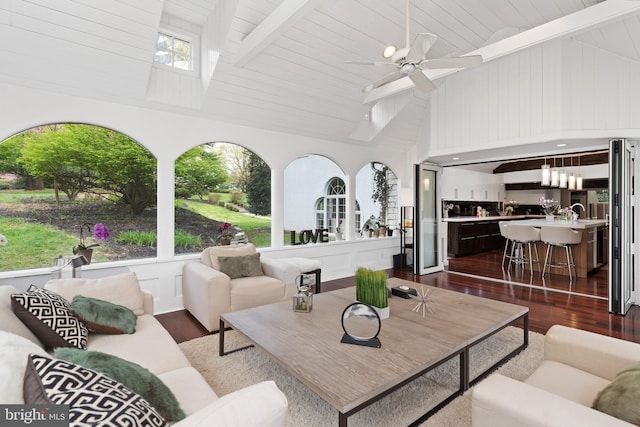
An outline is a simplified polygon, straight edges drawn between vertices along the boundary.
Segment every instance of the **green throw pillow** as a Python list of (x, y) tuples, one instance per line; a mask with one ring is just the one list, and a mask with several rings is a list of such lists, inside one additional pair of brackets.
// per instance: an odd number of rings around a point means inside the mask
[(262, 276), (263, 274), (260, 261), (260, 253), (255, 253), (255, 254), (239, 256), (218, 256), (218, 262), (220, 267), (220, 271), (227, 275), (232, 279), (247, 277)]
[(135, 332), (137, 317), (129, 308), (98, 299), (76, 295), (73, 299), (69, 307), (76, 317), (81, 320), (90, 331), (108, 334), (131, 334)]
[(163, 418), (169, 421), (178, 421), (185, 418), (185, 414), (171, 390), (156, 376), (145, 368), (137, 364), (106, 353), (68, 348), (57, 348), (54, 352), (55, 357), (84, 367), (103, 374), (120, 383), (141, 396), (153, 406)]
[(640, 363), (637, 363), (618, 373), (615, 379), (604, 389), (598, 394), (593, 403), (592, 407), (597, 410), (635, 425), (640, 425)]

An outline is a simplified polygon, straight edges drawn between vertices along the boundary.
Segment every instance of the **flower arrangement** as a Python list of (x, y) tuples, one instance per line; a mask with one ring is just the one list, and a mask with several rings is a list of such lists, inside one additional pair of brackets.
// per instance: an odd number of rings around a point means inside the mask
[(89, 223), (85, 223), (80, 226), (80, 243), (73, 247), (73, 253), (77, 255), (79, 251), (87, 250), (100, 245), (96, 243), (88, 245), (85, 242), (85, 238), (84, 233), (85, 229), (88, 233), (91, 233), (93, 227), (93, 233), (95, 237), (99, 240), (106, 240), (109, 236), (109, 230), (103, 223), (97, 223), (92, 227)]
[(546, 215), (551, 215), (555, 214), (559, 210), (560, 206), (559, 202), (555, 201), (552, 199), (546, 199), (542, 195), (539, 200), (539, 205), (541, 206), (544, 211)]
[(342, 233), (342, 229), (341, 226), (343, 222), (342, 218), (341, 220), (340, 218), (338, 221), (338, 224), (336, 228), (336, 232), (338, 233)]
[(233, 226), (230, 222), (225, 222), (219, 226), (218, 229), (219, 236), (218, 237), (219, 240), (233, 237), (234, 233)]
[(448, 211), (453, 209), (454, 207), (453, 203), (448, 203), (444, 205), (444, 210)]

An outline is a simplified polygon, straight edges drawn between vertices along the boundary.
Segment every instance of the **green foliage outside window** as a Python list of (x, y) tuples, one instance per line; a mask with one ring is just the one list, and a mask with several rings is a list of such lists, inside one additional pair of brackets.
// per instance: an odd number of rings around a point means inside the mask
[(249, 177), (247, 187), (247, 193), (248, 203), (250, 207), (250, 211), (258, 215), (270, 215), (271, 211), (271, 171), (269, 167), (260, 157), (253, 153), (249, 154)]

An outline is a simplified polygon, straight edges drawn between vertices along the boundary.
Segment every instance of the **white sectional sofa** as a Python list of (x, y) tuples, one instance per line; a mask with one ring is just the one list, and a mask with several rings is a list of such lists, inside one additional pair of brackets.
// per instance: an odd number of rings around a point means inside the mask
[[(87, 349), (110, 354), (140, 365), (154, 374), (169, 387), (187, 416), (175, 426), (284, 426), (287, 412), (287, 399), (272, 381), (259, 383), (219, 398), (199, 373), (189, 362), (175, 341), (153, 315), (153, 299), (151, 294), (141, 291), (135, 274), (127, 273), (102, 279), (65, 279), (49, 281), (45, 287), (70, 301), (76, 293), (130, 307), (138, 317), (134, 333), (114, 335), (89, 333)], [(42, 342), (14, 315), (11, 306), (11, 295), (19, 293), (12, 285), (0, 286), (0, 330), (23, 337), (43, 348)], [(12, 403), (23, 403), (21, 390), (12, 391), (5, 389), (1, 395)], [(0, 387), (3, 387), (2, 375), (10, 375), (0, 368)]]
[[(475, 386), (472, 392), (472, 426), (477, 427), (547, 426), (554, 427), (578, 426), (582, 427), (627, 426), (633, 425), (591, 407), (597, 396), (622, 372), (640, 362), (640, 344), (563, 326), (555, 325), (545, 334), (544, 362), (523, 382), (497, 374), (493, 374)], [(637, 388), (630, 400), (631, 406), (637, 407)]]

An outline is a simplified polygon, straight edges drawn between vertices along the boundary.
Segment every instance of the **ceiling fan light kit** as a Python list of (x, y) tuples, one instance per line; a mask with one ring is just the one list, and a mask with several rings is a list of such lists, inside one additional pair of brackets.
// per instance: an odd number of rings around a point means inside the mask
[(385, 46), (382, 56), (386, 58), (390, 58), (390, 62), (372, 61), (344, 61), (349, 64), (381, 66), (395, 69), (395, 70), (362, 89), (363, 94), (407, 76), (421, 92), (430, 92), (436, 89), (435, 85), (423, 70), (436, 69), (453, 69), (473, 67), (483, 62), (482, 56), (477, 55), (430, 59), (426, 59), (426, 55), (438, 39), (437, 35), (430, 33), (418, 33), (412, 45), (410, 41), (410, 1), (406, 0), (406, 44), (404, 48), (398, 49), (393, 45)]
[(397, 51), (397, 47), (394, 45), (389, 45), (384, 48), (382, 56), (387, 59), (392, 57), (396, 52)]

